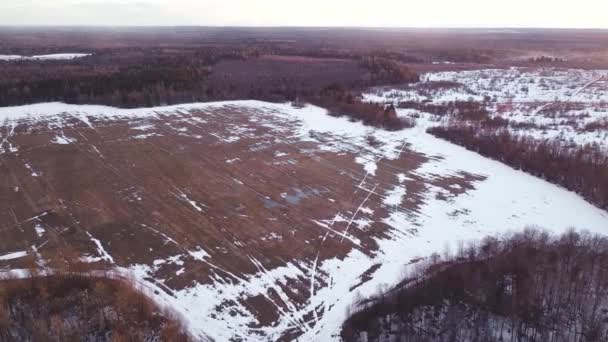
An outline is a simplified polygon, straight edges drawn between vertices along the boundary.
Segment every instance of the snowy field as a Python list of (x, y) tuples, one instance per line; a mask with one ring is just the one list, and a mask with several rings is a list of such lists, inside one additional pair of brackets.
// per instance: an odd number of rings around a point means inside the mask
[[(468, 71), (431, 73), (423, 75), (422, 82), (402, 89), (393, 89), (379, 88), (364, 95), (365, 101), (397, 104), (408, 101), (418, 103), (442, 105), (455, 101), (472, 101), (482, 103), (493, 116), (499, 116), (519, 125), (516, 133), (532, 136), (538, 139), (555, 139), (563, 142), (581, 145), (589, 143), (596, 143), (608, 148), (608, 70), (541, 69), (511, 68)], [(426, 119), (420, 123), (431, 121), (440, 122), (440, 118), (412, 109), (401, 109), (401, 115), (419, 115)]]
[(63, 53), (59, 54), (37, 55), (32, 56), (10, 55), (4, 55), (0, 54), (0, 61), (9, 61), (30, 60), (37, 60), (41, 61), (52, 60), (69, 60), (91, 56), (91, 54), (79, 53)]
[[(130, 110), (99, 106), (81, 106), (53, 103), (0, 109), (0, 120), (5, 128), (0, 147), (4, 154), (20, 154), (20, 147), (12, 143), (17, 125), (44, 122), (56, 133), (56, 144), (76, 144), (63, 132), (75, 118), (93, 128), (106, 121), (163, 118), (173, 115), (180, 120), (196, 121), (203, 125), (204, 118), (190, 116), (192, 111), (209, 111), (219, 108), (238, 108), (249, 113), (251, 121), (289, 135), (295, 141), (314, 143), (319, 150), (336, 154), (354, 154), (354, 160), (365, 172), (365, 176), (354, 181), (353, 188), (361, 194), (362, 201), (355, 210), (339, 210), (328, 216), (312, 217), (308, 225), (299, 229), (321, 228), (327, 232), (318, 239), (320, 244), (332, 239), (351, 248), (344, 258), (321, 258), (285, 260), (284, 266), (269, 269), (263, 263), (265, 256), (251, 252), (250, 262), (259, 271), (241, 275), (217, 272), (212, 283), (198, 284), (167, 293), (163, 279), (154, 279), (155, 270), (165, 264), (189, 265), (183, 261), (193, 259), (202, 267), (216, 270), (219, 260), (208, 252), (211, 247), (202, 245), (200, 250), (189, 250), (169, 258), (161, 258), (150, 264), (115, 264), (117, 274), (134, 277), (156, 301), (179, 311), (193, 335), (218, 340), (267, 341), (285, 337), (286, 332), (297, 332), (301, 341), (336, 341), (350, 306), (362, 297), (374, 295), (380, 287), (391, 287), (399, 282), (409, 262), (449, 248), (455, 250), (459, 242), (478, 240), (489, 234), (496, 234), (536, 226), (558, 233), (573, 227), (603, 234), (608, 233), (608, 214), (589, 204), (576, 194), (434, 137), (426, 133), (423, 125), (398, 132), (389, 132), (364, 126), (346, 119), (329, 116), (324, 109), (312, 106), (297, 109), (288, 104), (275, 104), (253, 101), (239, 101)], [(428, 75), (431, 80), (457, 80), (464, 83), (461, 92), (445, 93), (443, 99), (447, 101), (466, 96), (478, 97), (494, 96), (493, 89), (507, 85), (481, 86), (494, 71), (468, 72), (470, 77), (464, 80), (451, 73)], [(574, 77), (556, 75), (555, 79), (572, 81), (565, 89), (546, 91), (536, 83), (527, 93), (538, 94), (546, 101), (553, 101), (556, 96), (569, 96), (593, 103), (604, 99), (580, 90), (585, 84), (601, 76), (596, 71)], [(256, 316), (240, 299), (264, 296), (278, 312), (278, 318), (272, 324), (257, 326)], [(433, 181), (463, 175), (476, 175), (469, 190), (451, 192)], [(400, 170), (390, 165), (402, 157), (405, 148), (425, 156), (427, 160), (413, 170)], [(383, 238), (376, 238), (377, 251), (370, 253), (361, 246), (370, 226), (381, 222), (389, 228)], [(399, 100), (424, 96), (409, 90), (365, 96), (369, 100)], [(293, 301), (283, 289), (294, 283), (305, 283), (310, 290), (304, 301)], [(203, 203), (195, 201), (184, 192), (178, 192), (175, 197), (194, 211), (205, 211)], [(114, 264), (114, 258), (104, 247), (104, 242), (90, 236), (97, 249), (97, 257)], [(154, 134), (146, 135), (154, 126), (148, 123), (136, 126), (138, 140), (155, 139)], [(515, 71), (507, 71), (514, 74), (512, 82), (530, 84), (530, 78)], [(231, 144), (248, 133), (236, 130), (233, 138), (223, 137), (222, 144)], [(23, 250), (0, 255), (0, 260), (12, 260), (23, 256)], [(405, 208), (414, 195), (422, 197), (416, 210)], [(515, 96), (523, 101), (530, 98), (518, 92), (519, 86), (510, 85)], [(341, 202), (333, 193), (323, 195), (328, 204)], [(391, 175), (390, 185), (379, 179), (381, 173)], [(424, 183), (423, 190), (416, 190), (412, 178)], [(172, 237), (164, 235), (166, 245), (178, 244)], [(282, 151), (273, 150), (273, 156), (286, 158)], [(368, 137), (374, 137), (379, 143), (370, 146)], [(458, 190), (459, 184), (449, 184), (450, 189)], [(361, 276), (371, 270), (372, 276), (367, 279)], [(270, 234), (259, 239), (278, 239)], [(43, 175), (45, 170), (35, 170)]]

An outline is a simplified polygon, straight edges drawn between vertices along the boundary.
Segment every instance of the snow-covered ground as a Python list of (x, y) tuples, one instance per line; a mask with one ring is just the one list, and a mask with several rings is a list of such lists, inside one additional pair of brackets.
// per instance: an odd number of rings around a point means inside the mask
[(85, 57), (90, 56), (92, 54), (80, 53), (63, 53), (59, 54), (37, 55), (32, 56), (10, 55), (4, 55), (0, 54), (0, 61), (5, 61), (28, 60), (68, 60)]
[[(608, 128), (587, 129), (588, 124), (608, 122), (608, 70), (541, 69), (519, 68), (466, 71), (429, 73), (422, 76), (422, 82), (400, 89), (379, 88), (364, 94), (364, 99), (369, 102), (388, 103), (413, 102), (440, 105), (455, 101), (473, 101), (483, 103), (492, 115), (502, 117), (514, 123), (523, 124), (517, 128), (517, 133), (531, 136), (537, 139), (555, 139), (565, 142), (581, 145), (589, 143), (598, 143), (608, 149)], [(413, 109), (403, 109), (398, 111), (403, 115), (417, 115), (430, 120), (437, 121), (433, 116)]]
[[(358, 186), (367, 195), (355, 213), (337, 213), (328, 217), (316, 217), (311, 224), (324, 226), (327, 230), (326, 239), (336, 239), (353, 247), (345, 258), (301, 260), (286, 260), (285, 266), (267, 270), (258, 258), (251, 256), (250, 261), (259, 271), (254, 274), (241, 276), (225, 271), (210, 284), (197, 284), (169, 294), (163, 289), (162, 280), (150, 281), (154, 268), (166, 263), (182, 264), (182, 258), (192, 254), (206, 268), (217, 268), (213, 259), (203, 248), (158, 261), (151, 265), (135, 264), (116, 268), (119, 273), (134, 277), (155, 300), (176, 310), (183, 316), (194, 336), (207, 336), (219, 341), (234, 339), (248, 341), (276, 340), (286, 332), (295, 329), (303, 331), (300, 341), (335, 341), (350, 306), (360, 298), (375, 294), (379, 287), (394, 285), (400, 281), (406, 264), (415, 259), (456, 247), (460, 241), (475, 241), (489, 234), (498, 234), (536, 225), (558, 233), (573, 227), (603, 234), (608, 233), (608, 214), (586, 202), (576, 194), (429, 135), (422, 126), (397, 132), (389, 132), (368, 127), (348, 119), (329, 116), (324, 109), (312, 106), (297, 109), (288, 104), (274, 104), (255, 101), (218, 102), (143, 109), (119, 109), (101, 106), (81, 106), (53, 103), (0, 109), (0, 121), (8, 128), (20, 122), (50, 121), (59, 132), (66, 117), (77, 118), (94, 126), (101, 119), (160, 117), (164, 114), (177, 113), (185, 115), (192, 110), (204, 111), (216, 108), (244, 108), (261, 124), (276, 128), (277, 132), (287, 129), (280, 123), (289, 123), (293, 138), (318, 144), (319, 149), (325, 151), (358, 153), (355, 161), (361, 164), (368, 173)], [(370, 256), (359, 248), (357, 239), (347, 231), (336, 231), (332, 225), (337, 221), (372, 220), (373, 212), (366, 204), (371, 196), (388, 207), (388, 216), (382, 219), (392, 229), (385, 239), (377, 239), (378, 252)], [(464, 172), (481, 176), (474, 184), (474, 189), (448, 199), (440, 198), (446, 189), (429, 184), (419, 211), (409, 211), (402, 208), (410, 193), (404, 180), (413, 175), (429, 181), (442, 177), (457, 176)], [(378, 186), (377, 173), (385, 168), (385, 161), (400, 159), (405, 146), (428, 157), (427, 161), (408, 175), (393, 169), (394, 185), (385, 191)], [(275, 304), (279, 318), (270, 326), (255, 327), (256, 315), (238, 300), (260, 295)], [(310, 299), (304, 303), (292, 303), (282, 289), (292, 281), (310, 283)], [(204, 204), (193, 201), (184, 191), (175, 195), (196, 210), (204, 210)], [(113, 260), (100, 241), (90, 235), (105, 260)], [(369, 280), (360, 285), (364, 272), (380, 264)], [(380, 143), (369, 147), (368, 139), (371, 135)], [(362, 235), (364, 230), (349, 224), (350, 229)], [(318, 135), (337, 137), (328, 143)], [(217, 311), (225, 302), (232, 302), (231, 306)], [(21, 254), (10, 254), (2, 257), (10, 259)], [(266, 120), (270, 115), (275, 121)]]
[(24, 257), (28, 254), (27, 253), (26, 251), (18, 251), (20, 252), (15, 252), (3, 255), (0, 256), (0, 261), (10, 260), (17, 259)]

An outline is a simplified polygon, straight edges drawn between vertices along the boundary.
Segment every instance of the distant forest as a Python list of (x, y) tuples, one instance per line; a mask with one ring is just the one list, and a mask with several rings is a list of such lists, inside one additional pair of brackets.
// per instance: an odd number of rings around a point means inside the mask
[[(567, 30), (557, 32), (538, 30), (520, 30), (515, 37), (509, 31), (459, 30), (275, 28), (207, 28), (201, 27), (100, 29), (96, 28), (25, 28), (3, 27), (0, 31), (0, 54), (35, 55), (58, 53), (89, 53), (93, 56), (66, 61), (0, 61), (0, 106), (14, 106), (42, 102), (57, 101), (74, 104), (100, 104), (126, 108), (159, 106), (194, 102), (251, 99), (278, 102), (290, 101), (322, 104), (339, 116), (353, 110), (351, 117), (372, 125), (393, 129), (410, 126), (409, 122), (396, 120), (393, 111), (361, 104), (357, 96), (361, 90), (371, 86), (416, 83), (420, 72), (448, 70), (462, 70), (513, 65), (520, 55), (520, 65), (537, 65), (539, 61), (529, 59), (531, 48), (536, 54), (545, 51), (547, 55), (576, 54), (560, 67), (608, 67), (606, 32)], [(588, 43), (583, 48), (579, 47), (582, 37)], [(542, 63), (553, 63), (541, 58)]]
[(285, 101), (318, 96), (323, 89), (336, 83), (348, 89), (357, 89), (380, 84), (393, 84), (417, 81), (419, 77), (398, 61), (372, 55), (349, 55), (338, 58), (312, 55), (302, 56), (280, 55), (262, 48), (245, 48), (216, 47), (212, 48), (181, 48), (177, 49), (143, 48), (104, 50), (97, 52), (92, 56), (66, 61), (0, 61), (0, 106), (13, 106), (41, 102), (58, 101), (74, 104), (100, 104), (121, 107), (161, 106), (187, 102), (241, 99), (255, 99), (273, 101)]

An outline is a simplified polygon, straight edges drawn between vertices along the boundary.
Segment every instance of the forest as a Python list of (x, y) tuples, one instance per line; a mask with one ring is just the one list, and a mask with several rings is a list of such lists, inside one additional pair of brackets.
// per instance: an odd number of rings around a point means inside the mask
[(446, 250), (442, 255), (436, 254), (423, 261), (419, 261), (405, 275), (402, 283), (395, 288), (379, 292), (375, 297), (362, 300), (353, 307), (351, 317), (344, 323), (341, 335), (345, 341), (421, 341), (545, 341), (549, 342), (574, 341), (607, 341), (608, 334), (608, 238), (584, 232), (568, 231), (557, 237), (537, 229), (530, 228), (522, 232), (500, 237), (488, 237), (477, 243), (459, 244), (456, 251)]
[(349, 89), (354, 90), (374, 85), (413, 82), (418, 81), (418, 75), (397, 61), (372, 55), (360, 55), (342, 59), (279, 55), (263, 47), (223, 47), (208, 48), (177, 48), (171, 49), (151, 48), (102, 50), (88, 57), (65, 61), (0, 61), (0, 106), (11, 106), (42, 102), (57, 101), (74, 104), (96, 104), (130, 108), (168, 105), (189, 102), (252, 99), (281, 102), (309, 96), (316, 96), (326, 87), (338, 82)]

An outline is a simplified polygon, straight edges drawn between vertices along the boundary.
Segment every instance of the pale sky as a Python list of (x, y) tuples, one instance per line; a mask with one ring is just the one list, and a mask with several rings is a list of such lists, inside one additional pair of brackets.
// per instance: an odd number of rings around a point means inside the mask
[(369, 0), (363, 1), (343, 0), (124, 0), (0, 0), (0, 25), (172, 25), (231, 26), (357, 26), (380, 27), (553, 27), (576, 28), (608, 28), (608, 0), (391, 0)]

